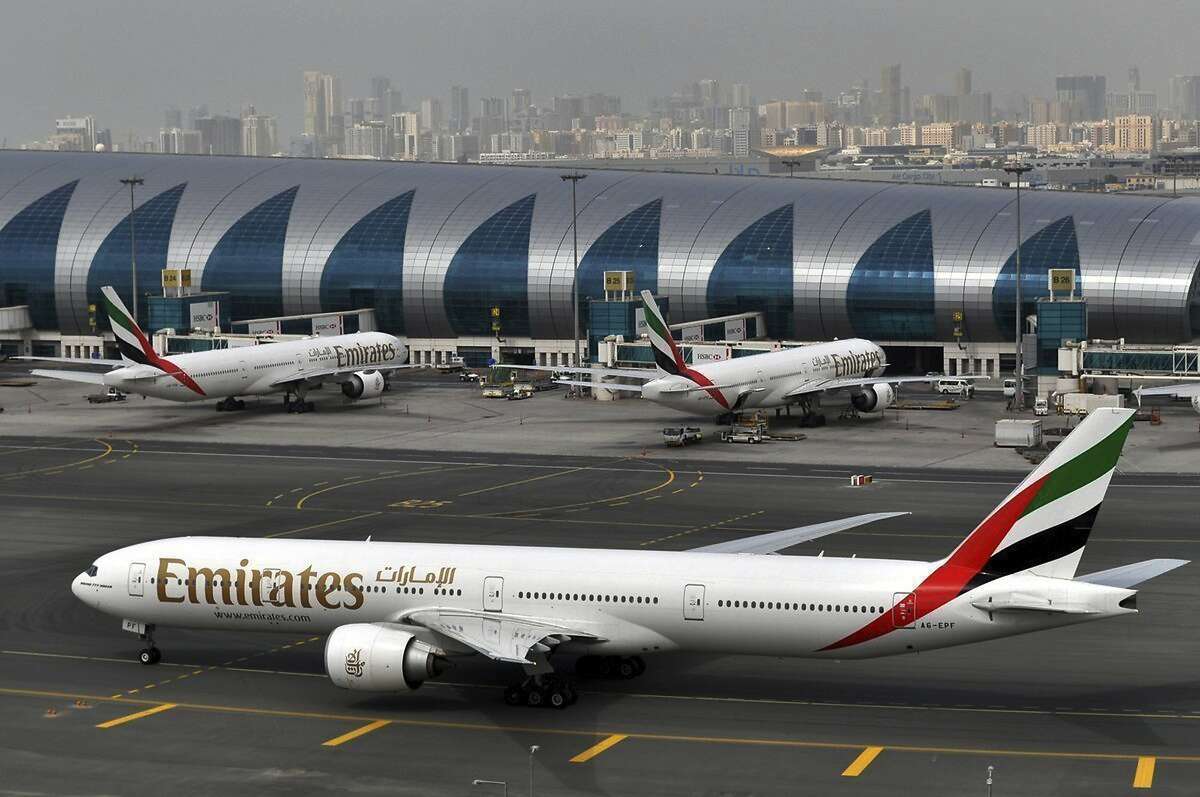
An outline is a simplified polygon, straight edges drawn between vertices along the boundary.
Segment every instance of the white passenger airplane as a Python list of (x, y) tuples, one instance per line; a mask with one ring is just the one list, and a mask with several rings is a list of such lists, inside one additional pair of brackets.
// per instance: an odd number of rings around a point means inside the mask
[(340, 383), (344, 396), (351, 400), (377, 398), (387, 387), (385, 373), (406, 367), (407, 349), (395, 336), (380, 332), (368, 332), (166, 356), (158, 355), (139, 326), (135, 323), (113, 288), (105, 285), (101, 291), (122, 360), (87, 360), (37, 357), (17, 358), (109, 366), (113, 370), (103, 373), (96, 372), (38, 369), (31, 371), (36, 376), (109, 386), (125, 392), (183, 402), (216, 399), (218, 411), (242, 409), (245, 405), (238, 397), (282, 392), (287, 412), (311, 412), (314, 403), (304, 400), (308, 391), (326, 382)]
[(161, 658), (152, 636), (157, 626), (328, 634), (323, 664), (334, 685), (353, 690), (392, 692), (410, 690), (439, 675), (450, 657), (473, 654), (523, 667), (527, 676), (504, 693), (509, 704), (565, 706), (576, 697), (570, 679), (553, 672), (554, 661), (578, 653), (588, 668), (631, 677), (644, 669), (642, 656), (665, 651), (842, 659), (876, 657), (955, 646), (1137, 612), (1135, 586), (1187, 562), (1160, 558), (1075, 578), (1075, 572), (1132, 422), (1132, 410), (1105, 408), (1089, 416), (945, 558), (936, 562), (768, 555), (799, 543), (901, 513), (863, 515), (676, 552), (444, 544), (190, 537), (144, 542), (103, 555), (72, 581), (72, 592), (85, 603), (116, 618), (148, 642), (138, 658), (149, 665)]
[[(823, 392), (848, 391), (852, 406), (862, 412), (879, 412), (891, 406), (897, 396), (893, 385), (906, 382), (928, 383), (929, 376), (881, 376), (887, 366), (883, 349), (869, 340), (853, 338), (781, 350), (689, 367), (685, 361), (650, 291), (644, 290), (642, 294), (650, 342), (655, 361), (655, 370), (610, 368), (533, 368), (593, 376), (596, 380), (557, 380), (564, 384), (640, 393), (646, 399), (680, 411), (703, 415), (725, 415), (798, 404), (806, 415), (811, 413), (811, 400)], [(604, 377), (650, 380), (638, 385), (599, 381)]]
[(1149, 388), (1141, 387), (1134, 391), (1139, 403), (1144, 396), (1156, 396), (1165, 395), (1175, 397), (1190, 398), (1190, 404), (1195, 412), (1200, 413), (1200, 381), (1190, 381), (1190, 382)]

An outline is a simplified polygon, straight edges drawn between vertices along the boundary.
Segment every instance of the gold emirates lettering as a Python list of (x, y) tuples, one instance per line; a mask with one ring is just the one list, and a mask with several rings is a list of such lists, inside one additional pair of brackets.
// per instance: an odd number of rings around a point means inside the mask
[(830, 355), (834, 363), (836, 377), (864, 374), (881, 365), (881, 359), (877, 351), (867, 353), (852, 353), (848, 355)]
[(218, 600), (227, 605), (313, 608), (313, 601), (323, 608), (356, 610), (364, 604), (363, 575), (359, 573), (318, 572), (310, 564), (298, 573), (279, 568), (250, 568), (248, 559), (241, 559), (236, 569), (189, 566), (185, 560), (176, 558), (159, 558), (155, 591), (161, 603), (217, 604)]
[(379, 364), (392, 361), (396, 355), (396, 347), (389, 343), (372, 344), (368, 345), (362, 343), (347, 347), (335, 344), (333, 348), (336, 358), (337, 367), (344, 368)]

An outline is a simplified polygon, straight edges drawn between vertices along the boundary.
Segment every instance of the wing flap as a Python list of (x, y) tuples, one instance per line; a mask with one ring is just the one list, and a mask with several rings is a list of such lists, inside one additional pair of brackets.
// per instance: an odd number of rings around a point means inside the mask
[(769, 554), (798, 544), (852, 528), (885, 519), (911, 514), (907, 512), (882, 512), (861, 515), (790, 529), (758, 535), (691, 549), (694, 552), (725, 553)]
[(456, 609), (427, 609), (413, 612), (405, 616), (405, 621), (422, 626), (467, 646), (496, 661), (520, 664), (534, 664), (528, 657), (531, 650), (543, 652), (565, 640), (573, 638), (597, 640), (602, 638), (593, 633), (537, 619), (503, 613)]

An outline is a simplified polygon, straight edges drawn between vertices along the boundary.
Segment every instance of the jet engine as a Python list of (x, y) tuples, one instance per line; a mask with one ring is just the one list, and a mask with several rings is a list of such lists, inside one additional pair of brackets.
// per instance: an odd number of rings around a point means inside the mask
[(861, 392), (854, 394), (851, 398), (852, 406), (860, 412), (880, 412), (892, 405), (895, 399), (895, 391), (890, 384), (879, 383), (864, 387)]
[(338, 627), (329, 635), (325, 648), (325, 669), (334, 686), (357, 691), (391, 692), (417, 689), (425, 680), (438, 677), (444, 670), (444, 660), (438, 656), (434, 649), (407, 631), (384, 624), (355, 623)]
[(351, 374), (348, 380), (342, 383), (341, 388), (344, 395), (349, 399), (354, 400), (375, 398), (381, 395), (386, 387), (385, 379), (379, 371), (362, 371)]

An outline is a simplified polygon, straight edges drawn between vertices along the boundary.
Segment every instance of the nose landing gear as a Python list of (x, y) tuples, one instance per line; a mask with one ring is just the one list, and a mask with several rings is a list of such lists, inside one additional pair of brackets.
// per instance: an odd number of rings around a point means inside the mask
[(153, 665), (159, 663), (162, 657), (161, 652), (154, 644), (153, 635), (154, 625), (146, 625), (143, 633), (139, 634), (139, 638), (146, 643), (146, 647), (142, 648), (138, 653), (138, 661), (144, 665)]

